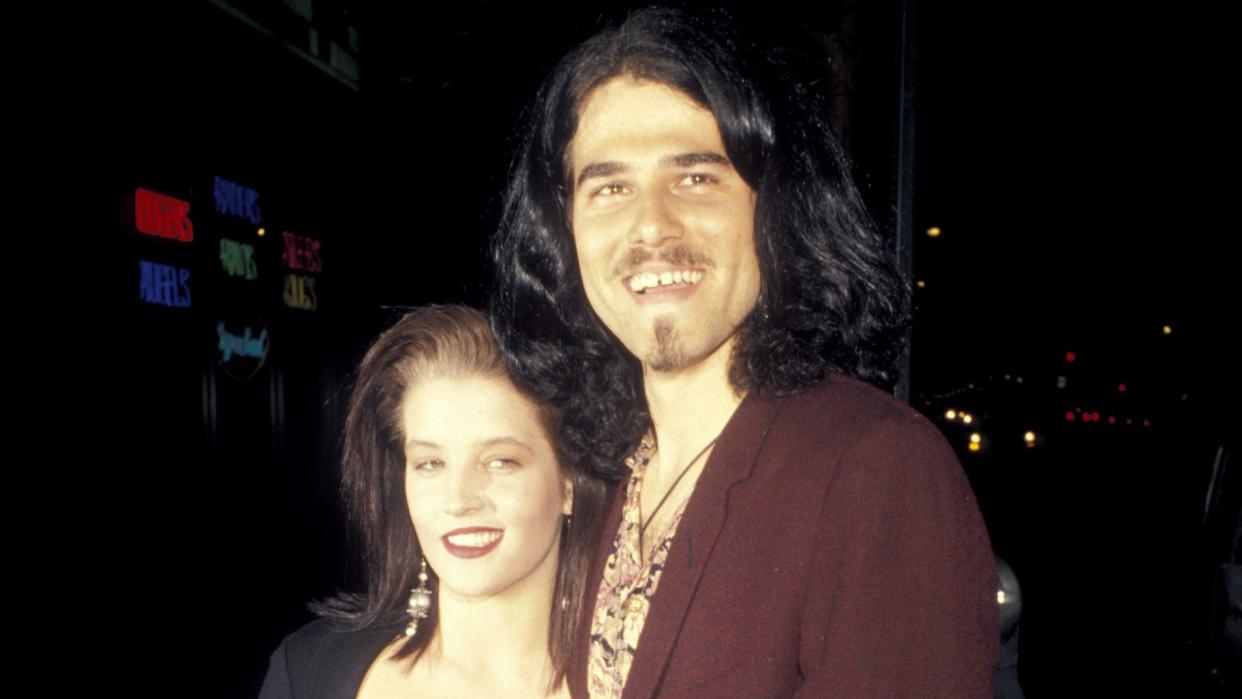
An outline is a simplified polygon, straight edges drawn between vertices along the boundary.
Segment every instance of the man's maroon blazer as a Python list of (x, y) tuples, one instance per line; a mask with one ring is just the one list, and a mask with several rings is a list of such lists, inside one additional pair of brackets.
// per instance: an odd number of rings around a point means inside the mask
[[(671, 697), (766, 699), (780, 697), (988, 697), (998, 639), (995, 563), (974, 496), (955, 455), (936, 428), (916, 411), (868, 385), (834, 374), (810, 392), (779, 399), (748, 395), (729, 422), (709, 459), (677, 531), (623, 694), (626, 698)], [(620, 520), (623, 487), (613, 497), (588, 589), (588, 614)], [(575, 697), (586, 698), (589, 620), (574, 650), (569, 684)]]

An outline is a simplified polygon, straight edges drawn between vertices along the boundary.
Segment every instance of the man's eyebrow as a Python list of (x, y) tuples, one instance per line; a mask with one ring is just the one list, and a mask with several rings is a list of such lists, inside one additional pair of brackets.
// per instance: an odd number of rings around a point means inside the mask
[(661, 160), (661, 165), (665, 167), (674, 167), (683, 168), (706, 164), (724, 166), (730, 166), (730, 160), (721, 154), (709, 151), (703, 151), (680, 154), (667, 157)]
[[(718, 153), (709, 151), (699, 151), (668, 156), (660, 160), (661, 167), (686, 168), (704, 164), (728, 167), (731, 163), (727, 157)], [(583, 168), (576, 181), (576, 187), (581, 187), (584, 182), (593, 178), (610, 177), (627, 171), (628, 167), (624, 163), (613, 161), (591, 163)]]
[(609, 177), (626, 171), (627, 167), (622, 163), (613, 161), (606, 162), (592, 163), (584, 167), (577, 179), (577, 186), (579, 187), (586, 181), (592, 178)]

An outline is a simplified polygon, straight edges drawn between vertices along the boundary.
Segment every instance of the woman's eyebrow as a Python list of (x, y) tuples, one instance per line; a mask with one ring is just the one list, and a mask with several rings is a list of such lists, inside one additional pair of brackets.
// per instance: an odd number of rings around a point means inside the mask
[(510, 446), (515, 447), (530, 451), (531, 447), (525, 442), (515, 437), (509, 436), (497, 437), (480, 441), (476, 444), (481, 447)]
[(422, 441), (417, 439), (412, 438), (407, 441), (405, 445), (407, 449), (412, 448), (426, 448), (435, 449), (441, 446), (433, 442)]

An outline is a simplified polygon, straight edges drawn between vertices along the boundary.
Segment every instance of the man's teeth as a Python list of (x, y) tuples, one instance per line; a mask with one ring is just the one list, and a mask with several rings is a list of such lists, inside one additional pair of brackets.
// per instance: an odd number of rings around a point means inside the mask
[(502, 531), (486, 531), (451, 535), (447, 537), (448, 542), (456, 546), (473, 547), (482, 547), (492, 543), (502, 537)]
[(676, 284), (685, 284), (690, 285), (698, 283), (703, 278), (703, 272), (695, 270), (665, 271), (659, 274), (653, 273), (639, 273), (632, 276), (629, 283), (630, 289), (636, 293), (643, 293), (646, 289), (658, 286), (666, 286)]

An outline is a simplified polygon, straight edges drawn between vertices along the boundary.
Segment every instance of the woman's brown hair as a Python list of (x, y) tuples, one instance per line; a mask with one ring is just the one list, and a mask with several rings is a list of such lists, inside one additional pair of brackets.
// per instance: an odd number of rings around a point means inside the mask
[[(549, 656), (552, 663), (554, 688), (563, 680), (585, 601), (585, 579), (590, 569), (605, 496), (605, 484), (564, 459), (557, 437), (560, 413), (537, 399), (534, 393), (511, 379), (484, 313), (463, 305), (425, 306), (407, 313), (372, 344), (359, 366), (345, 424), (341, 488), (352, 539), (356, 541), (366, 588), (363, 594), (342, 594), (312, 605), (312, 610), (354, 629), (390, 627), (397, 634), (409, 620), (404, 609), (410, 588), (415, 587), (421, 553), (405, 500), (403, 435), (399, 420), (401, 402), (409, 387), (424, 377), (496, 376), (510, 381), (540, 410), (541, 423), (557, 454), (561, 471), (572, 479), (573, 512), (561, 534), (557, 575), (549, 624)], [(429, 617), (419, 623), (417, 632), (406, 641), (395, 657), (417, 657), (427, 646), (438, 624), (435, 604)], [(439, 584), (431, 570), (429, 586)]]

